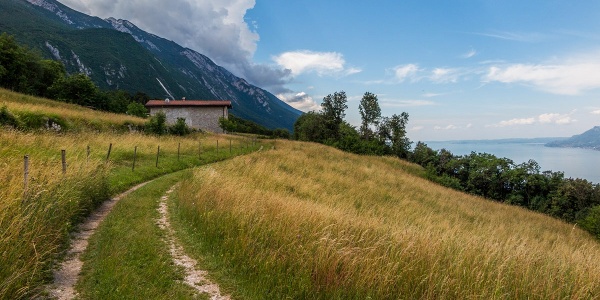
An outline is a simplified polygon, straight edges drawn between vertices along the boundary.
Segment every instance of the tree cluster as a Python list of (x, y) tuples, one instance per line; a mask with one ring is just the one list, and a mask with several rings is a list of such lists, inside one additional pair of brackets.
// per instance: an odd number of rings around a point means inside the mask
[(76, 74), (68, 75), (63, 64), (58, 61), (42, 59), (41, 56), (18, 44), (13, 37), (3, 33), (0, 37), (0, 87), (22, 93), (80, 105), (111, 112), (120, 113), (126, 113), (141, 117), (147, 117), (147, 111), (143, 104), (150, 99), (144, 92), (131, 95), (125, 91), (101, 91), (86, 74)]
[(229, 114), (228, 118), (219, 118), (219, 124), (222, 129), (228, 132), (242, 133), (246, 133), (259, 135), (276, 138), (289, 139), (291, 136), (288, 130), (280, 128), (272, 130), (265, 127), (254, 122), (240, 118), (232, 114)]
[(444, 149), (437, 151), (430, 148), (424, 143), (418, 142), (409, 157), (411, 161), (421, 165), (426, 169), (428, 178), (443, 185), (466, 192), (509, 204), (521, 206), (536, 211), (547, 214), (578, 225), (600, 238), (600, 186), (583, 179), (564, 178), (564, 173), (560, 172), (545, 171), (541, 172), (538, 163), (533, 160), (516, 165), (512, 160), (505, 158), (499, 158), (491, 154), (473, 152), (469, 155), (457, 156)]
[(406, 128), (408, 121), (409, 114), (404, 112), (399, 115), (394, 114), (390, 117), (382, 117), (377, 96), (369, 92), (364, 93), (359, 106), (362, 121), (361, 126), (357, 129), (344, 120), (347, 107), (347, 95), (342, 91), (325, 96), (321, 104), (321, 110), (317, 112), (311, 112), (301, 115), (294, 125), (294, 138), (298, 140), (317, 142), (333, 146), (342, 150), (359, 154), (380, 155), (394, 155), (404, 159), (409, 156), (411, 142), (406, 136)]

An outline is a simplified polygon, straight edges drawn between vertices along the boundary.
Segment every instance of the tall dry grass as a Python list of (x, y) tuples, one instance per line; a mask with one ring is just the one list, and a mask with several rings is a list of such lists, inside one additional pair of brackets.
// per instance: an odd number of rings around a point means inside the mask
[[(79, 146), (80, 137), (25, 133), (4, 130), (0, 132), (0, 157), (2, 157), (0, 177), (0, 246), (0, 299), (15, 299), (29, 297), (37, 293), (36, 288), (51, 276), (50, 270), (54, 261), (67, 244), (69, 231), (90, 210), (102, 201), (108, 198), (107, 169), (97, 158), (86, 159)], [(25, 189), (24, 176), (24, 157), (27, 153), (30, 158), (28, 185)], [(62, 175), (61, 149), (65, 149), (68, 156), (68, 172)]]
[(348, 154), (315, 144), (279, 142), (276, 150), (243, 157), (200, 169), (179, 189), (175, 215), (197, 240), (197, 253), (218, 258), (219, 266), (234, 276), (241, 287), (240, 296), (261, 299), (305, 298), (380, 299), (591, 299), (600, 297), (600, 245), (590, 235), (574, 226), (537, 213), (471, 196), (438, 186), (411, 174), (416, 167), (393, 158), (366, 157)]
[(88, 129), (101, 130), (114, 129), (123, 127), (127, 124), (142, 126), (147, 120), (133, 116), (97, 111), (77, 105), (45, 99), (13, 92), (0, 87), (0, 107), (6, 106), (10, 112), (18, 115), (27, 114), (36, 114), (50, 116), (56, 116), (68, 120), (72, 128), (79, 131)]

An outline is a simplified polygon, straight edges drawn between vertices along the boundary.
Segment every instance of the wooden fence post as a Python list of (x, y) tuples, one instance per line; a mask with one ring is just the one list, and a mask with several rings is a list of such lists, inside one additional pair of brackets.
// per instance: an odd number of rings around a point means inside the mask
[(133, 163), (132, 167), (132, 171), (134, 171), (136, 162), (137, 150), (137, 146), (135, 146), (134, 150)]
[(177, 156), (178, 162), (180, 159), (180, 148), (181, 144), (179, 141), (178, 145), (178, 149)]
[(91, 146), (87, 145), (87, 150), (86, 163), (89, 162), (90, 152), (90, 147)]
[(216, 144), (217, 146), (216, 151), (218, 155), (219, 149), (219, 142), (218, 139)]
[(29, 155), (25, 155), (24, 158), (24, 193), (27, 191), (28, 185), (29, 165)]
[(62, 172), (64, 176), (66, 173), (67, 168), (66, 159), (66, 150), (62, 149), (64, 150), (61, 150), (62, 167)]
[(156, 160), (156, 167), (158, 167), (159, 156), (160, 152), (160, 146), (158, 146)]
[(198, 144), (199, 145), (198, 148), (198, 158), (201, 159), (201, 141), (199, 141)]
[(230, 156), (232, 153), (232, 141), (230, 138), (229, 143)]
[(106, 161), (107, 161), (108, 163), (109, 159), (111, 153), (112, 147), (112, 143), (110, 143), (107, 155)]

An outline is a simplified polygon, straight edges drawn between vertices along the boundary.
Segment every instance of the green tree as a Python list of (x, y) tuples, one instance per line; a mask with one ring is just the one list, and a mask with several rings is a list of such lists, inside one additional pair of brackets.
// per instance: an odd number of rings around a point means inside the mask
[(273, 134), (272, 135), (274, 138), (289, 139), (291, 138), (291, 135), (287, 129), (281, 128), (277, 128), (273, 130)]
[(99, 91), (97, 87), (87, 75), (83, 74), (75, 74), (58, 80), (50, 87), (48, 92), (57, 100), (84, 106), (101, 107), (102, 105), (98, 103), (98, 93)]
[(326, 96), (321, 104), (322, 112), (327, 130), (327, 137), (335, 140), (339, 138), (340, 134), (340, 126), (344, 120), (345, 114), (345, 110), (348, 108), (347, 103), (347, 97), (345, 91), (335, 92)]
[(148, 111), (144, 105), (137, 102), (132, 102), (128, 104), (126, 113), (129, 115), (137, 116), (139, 117), (146, 118), (148, 114)]
[(40, 60), (39, 63), (42, 73), (39, 79), (34, 85), (35, 94), (42, 97), (50, 97), (48, 90), (54, 83), (66, 76), (66, 72), (65, 67), (61, 62), (53, 60)]
[(416, 145), (410, 156), (410, 161), (418, 164), (424, 167), (426, 167), (431, 164), (434, 164), (437, 158), (437, 152), (429, 147), (423, 142), (419, 141)]
[(403, 111), (400, 115), (393, 114), (391, 118), (386, 117), (382, 118), (378, 130), (378, 132), (380, 139), (391, 147), (391, 152), (395, 155), (401, 158), (408, 158), (411, 142), (406, 135), (406, 126), (408, 123), (409, 114)]
[(381, 110), (379, 105), (377, 96), (367, 91), (363, 96), (360, 102), (359, 109), (362, 121), (360, 129), (360, 133), (363, 138), (368, 140), (372, 138), (373, 132), (370, 127), (372, 126), (370, 125), (377, 126), (378, 122), (381, 117)]
[(325, 117), (321, 113), (315, 112), (307, 112), (309, 113), (302, 114), (296, 121), (294, 125), (294, 139), (302, 141), (307, 141), (323, 143), (326, 139), (326, 134), (327, 128), (325, 124)]
[(596, 238), (600, 239), (600, 204), (591, 208), (588, 212), (586, 216), (579, 220), (578, 224), (579, 223), (582, 228), (592, 233)]
[(42, 73), (41, 67), (39, 63), (40, 58), (26, 48), (21, 46), (15, 41), (14, 37), (2, 32), (0, 36), (0, 86), (12, 90), (23, 93), (31, 94), (35, 94), (33, 87), (33, 82), (36, 82)]

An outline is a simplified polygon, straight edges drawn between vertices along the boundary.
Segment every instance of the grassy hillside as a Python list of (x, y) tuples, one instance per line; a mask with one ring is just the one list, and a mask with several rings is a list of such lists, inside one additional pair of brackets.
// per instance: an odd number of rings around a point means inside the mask
[(188, 243), (188, 250), (204, 262), (206, 268), (217, 270), (220, 281), (228, 284), (228, 289), (237, 291), (234, 296), (246, 299), (433, 299), (591, 299), (600, 297), (600, 243), (577, 227), (537, 213), (471, 196), (435, 185), (419, 176), (420, 168), (396, 159), (352, 155), (314, 144), (278, 141), (276, 151), (253, 154), (198, 169), (179, 189), (172, 209), (176, 224), (182, 228), (181, 238)]
[[(103, 113), (72, 105), (21, 95), (0, 89), (0, 106), (6, 106), (9, 112), (28, 122), (46, 122), (50, 118), (58, 120), (65, 126), (59, 131), (42, 127), (22, 131), (0, 126), (0, 167), (0, 299), (12, 299), (31, 298), (41, 292), (40, 286), (52, 279), (51, 270), (68, 245), (70, 233), (87, 214), (110, 196), (133, 185), (167, 173), (223, 159), (255, 150), (245, 139), (228, 136), (195, 134), (185, 137), (164, 136), (160, 137), (129, 131), (128, 125), (141, 125), (145, 120), (128, 116)], [(24, 158), (27, 154), (29, 161), (28, 175), (25, 183)], [(64, 173), (60, 150), (66, 150), (66, 173)], [(111, 153), (107, 160), (108, 148), (112, 144)], [(216, 152), (218, 140), (221, 144), (220, 151)], [(159, 146), (160, 150), (157, 163), (157, 151)], [(135, 168), (133, 163), (135, 146)]]

